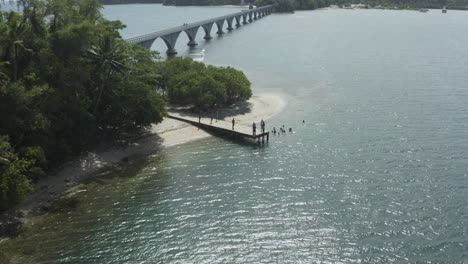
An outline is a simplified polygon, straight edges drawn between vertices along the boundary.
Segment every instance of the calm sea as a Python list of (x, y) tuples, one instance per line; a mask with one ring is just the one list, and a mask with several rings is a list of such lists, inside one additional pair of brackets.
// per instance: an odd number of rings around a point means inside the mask
[[(282, 113), (266, 123), (268, 128), (284, 125), (295, 132), (272, 138), (267, 146), (239, 143), (219, 138), (210, 138), (167, 150), (145, 159), (137, 159), (124, 165), (118, 173), (112, 172), (80, 193), (83, 203), (75, 210), (51, 217), (28, 241), (35, 245), (31, 254), (37, 263), (468, 263), (468, 33), (468, 12), (432, 10), (428, 12), (371, 10), (317, 10), (284, 15), (271, 15), (208, 42), (202, 41), (202, 30), (198, 36), (199, 46), (191, 51), (186, 47), (187, 37), (181, 34), (177, 48), (180, 54), (215, 65), (229, 65), (243, 70), (252, 81), (254, 93), (280, 93), (289, 104)], [(182, 24), (239, 11), (231, 7), (169, 7), (136, 4), (105, 6), (104, 13), (107, 18), (121, 20), (129, 26), (121, 33), (126, 38)], [(157, 40), (153, 48), (165, 51), (163, 41)]]

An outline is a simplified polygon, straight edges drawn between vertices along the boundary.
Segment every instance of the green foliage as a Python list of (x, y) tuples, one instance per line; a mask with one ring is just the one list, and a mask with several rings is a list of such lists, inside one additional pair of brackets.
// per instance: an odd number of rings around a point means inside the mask
[(275, 10), (275, 12), (283, 13), (288, 12), (292, 12), (296, 9), (295, 2), (294, 0), (256, 0), (254, 4), (258, 7), (269, 5), (276, 5)]
[(222, 67), (206, 66), (202, 63), (196, 62), (189, 58), (175, 58), (168, 61), (160, 63), (159, 67), (162, 76), (160, 82), (161, 88), (166, 91), (169, 102), (179, 105), (192, 105), (196, 110), (205, 109), (211, 109), (224, 106), (229, 105), (238, 101), (249, 99), (252, 95), (251, 84), (244, 74), (244, 73), (231, 67), (226, 68)]
[[(156, 90), (160, 76), (157, 71), (157, 54), (148, 50), (130, 44), (123, 40), (118, 31), (125, 26), (120, 22), (104, 20), (100, 12), (101, 5), (95, 0), (50, 0), (45, 2), (37, 0), (21, 0), (22, 13), (0, 11), (0, 135), (9, 135), (1, 140), (4, 147), (3, 155), (8, 157), (8, 165), (2, 165), (0, 188), (3, 209), (19, 201), (30, 189), (30, 182), (43, 177), (46, 169), (59, 165), (71, 155), (76, 154), (103, 137), (118, 136), (149, 127), (153, 123), (160, 122), (165, 114), (164, 102)], [(14, 151), (11, 146), (19, 151)]]
[(188, 105), (193, 104), (198, 109), (207, 109), (215, 107), (215, 106), (224, 104), (226, 96), (226, 92), (224, 84), (216, 80), (206, 71), (199, 72), (195, 71), (189, 71), (177, 75), (172, 78), (169, 83), (170, 88), (169, 93), (169, 98), (172, 103), (184, 105)]
[(329, 6), (332, 2), (328, 0), (256, 0), (255, 5), (259, 7), (267, 5), (272, 5), (276, 4), (275, 11), (278, 12), (291, 12), (295, 10), (311, 10), (324, 7)]
[(130, 60), (125, 63), (125, 68), (132, 72), (124, 75), (120, 74), (116, 74), (112, 79), (108, 80), (108, 85), (113, 89), (108, 89), (103, 93), (102, 100), (99, 110), (102, 114), (102, 118), (99, 123), (102, 127), (106, 127), (113, 132), (134, 132), (139, 129), (147, 127), (154, 123), (161, 122), (166, 112), (162, 98), (155, 90), (159, 76), (155, 71), (156, 65), (153, 59), (156, 55), (147, 49), (137, 46), (124, 50)]
[(223, 104), (231, 104), (240, 101), (249, 99), (252, 95), (251, 84), (244, 74), (244, 73), (231, 67), (224, 68), (222, 67), (220, 68), (212, 66), (208, 66), (207, 71), (209, 76), (211, 76), (217, 81), (223, 84), (225, 89), (226, 93), (225, 97), (221, 98), (225, 103)]
[(33, 161), (25, 158), (19, 158), (11, 146), (9, 142), (8, 136), (0, 136), (0, 211), (8, 208), (22, 200), (32, 188), (29, 180), (26, 175), (31, 169)]
[(203, 63), (196, 62), (189, 58), (178, 57), (164, 62), (158, 63), (157, 69), (160, 74), (159, 83), (159, 91), (164, 95), (165, 95), (169, 87), (168, 87), (170, 79), (179, 74), (184, 72), (191, 71), (202, 71), (206, 68)]

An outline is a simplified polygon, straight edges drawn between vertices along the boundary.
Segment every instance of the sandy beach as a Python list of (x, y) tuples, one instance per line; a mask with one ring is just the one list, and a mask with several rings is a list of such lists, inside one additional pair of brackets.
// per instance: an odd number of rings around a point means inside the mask
[[(29, 213), (37, 209), (49, 207), (51, 202), (68, 189), (99, 172), (100, 170), (119, 163), (126, 159), (136, 155), (149, 155), (170, 147), (212, 136), (204, 131), (183, 122), (175, 120), (166, 117), (161, 123), (152, 126), (148, 133), (133, 141), (117, 146), (108, 147), (104, 146), (92, 151), (88, 151), (75, 159), (67, 163), (55, 174), (48, 177), (36, 185), (34, 192), (30, 194), (28, 198), (16, 207), (16, 212), (21, 212), (20, 216), (26, 220)], [(218, 111), (216, 114), (219, 119), (229, 121), (235, 118), (236, 124), (245, 125), (249, 125), (254, 121), (258, 122), (262, 119), (267, 120), (279, 113), (285, 106), (285, 102), (279, 95), (271, 94), (261, 94), (254, 96), (245, 103)], [(202, 116), (202, 120), (208, 122), (210, 116)], [(174, 110), (169, 107), (169, 112)]]

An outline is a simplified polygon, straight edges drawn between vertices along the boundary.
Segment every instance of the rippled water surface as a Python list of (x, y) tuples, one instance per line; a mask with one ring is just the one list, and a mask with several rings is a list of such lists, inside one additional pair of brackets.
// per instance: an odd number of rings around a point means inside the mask
[[(164, 151), (145, 160), (127, 164), (127, 177), (112, 179), (107, 184), (93, 183), (81, 194), (84, 202), (75, 210), (53, 217), (29, 240), (41, 242), (34, 254), (40, 263), (368, 263), (468, 263), (468, 109), (468, 12), (450, 11), (442, 15), (438, 9), (429, 12), (365, 10), (322, 10), (289, 15), (271, 15), (206, 43), (202, 41), (195, 50), (187, 50), (183, 35), (177, 48), (182, 55), (204, 50), (203, 61), (218, 65), (230, 65), (243, 69), (252, 81), (255, 93), (270, 92), (282, 94), (289, 104), (280, 115), (266, 122), (268, 127), (284, 125), (295, 132), (274, 138), (265, 146), (211, 138)], [(122, 34), (128, 36), (170, 26), (201, 19), (205, 15), (214, 16), (239, 10), (235, 8), (178, 8), (153, 5), (107, 6), (104, 11), (109, 18), (119, 18), (130, 26)], [(183, 14), (186, 18), (177, 20), (171, 14)]]

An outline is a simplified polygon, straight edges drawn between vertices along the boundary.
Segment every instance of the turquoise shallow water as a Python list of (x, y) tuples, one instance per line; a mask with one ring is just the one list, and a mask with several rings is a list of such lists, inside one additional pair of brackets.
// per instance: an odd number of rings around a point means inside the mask
[[(197, 49), (187, 50), (183, 34), (177, 48), (182, 55), (190, 55), (214, 65), (231, 65), (242, 69), (252, 81), (255, 93), (270, 92), (282, 94), (288, 103), (286, 110), (267, 123), (267, 127), (284, 125), (293, 128), (294, 133), (272, 138), (266, 147), (242, 144), (218, 138), (210, 138), (164, 151), (142, 162), (130, 163), (127, 176), (103, 185), (97, 184), (88, 192), (83, 192), (85, 204), (78, 209), (56, 217), (30, 240), (40, 241), (44, 250), (36, 252), (39, 263), (448, 263), (468, 263), (468, 137), (466, 132), (468, 127), (468, 48), (468, 13), (452, 11), (444, 15), (434, 9), (424, 14), (411, 11), (356, 10), (320, 10), (289, 15), (271, 15), (206, 43), (201, 40)], [(129, 26), (121, 35), (130, 36), (179, 24), (237, 10), (233, 8), (178, 8), (155, 5), (106, 6), (104, 12), (108, 18), (121, 19)], [(163, 43), (157, 41), (154, 47), (164, 49)]]

